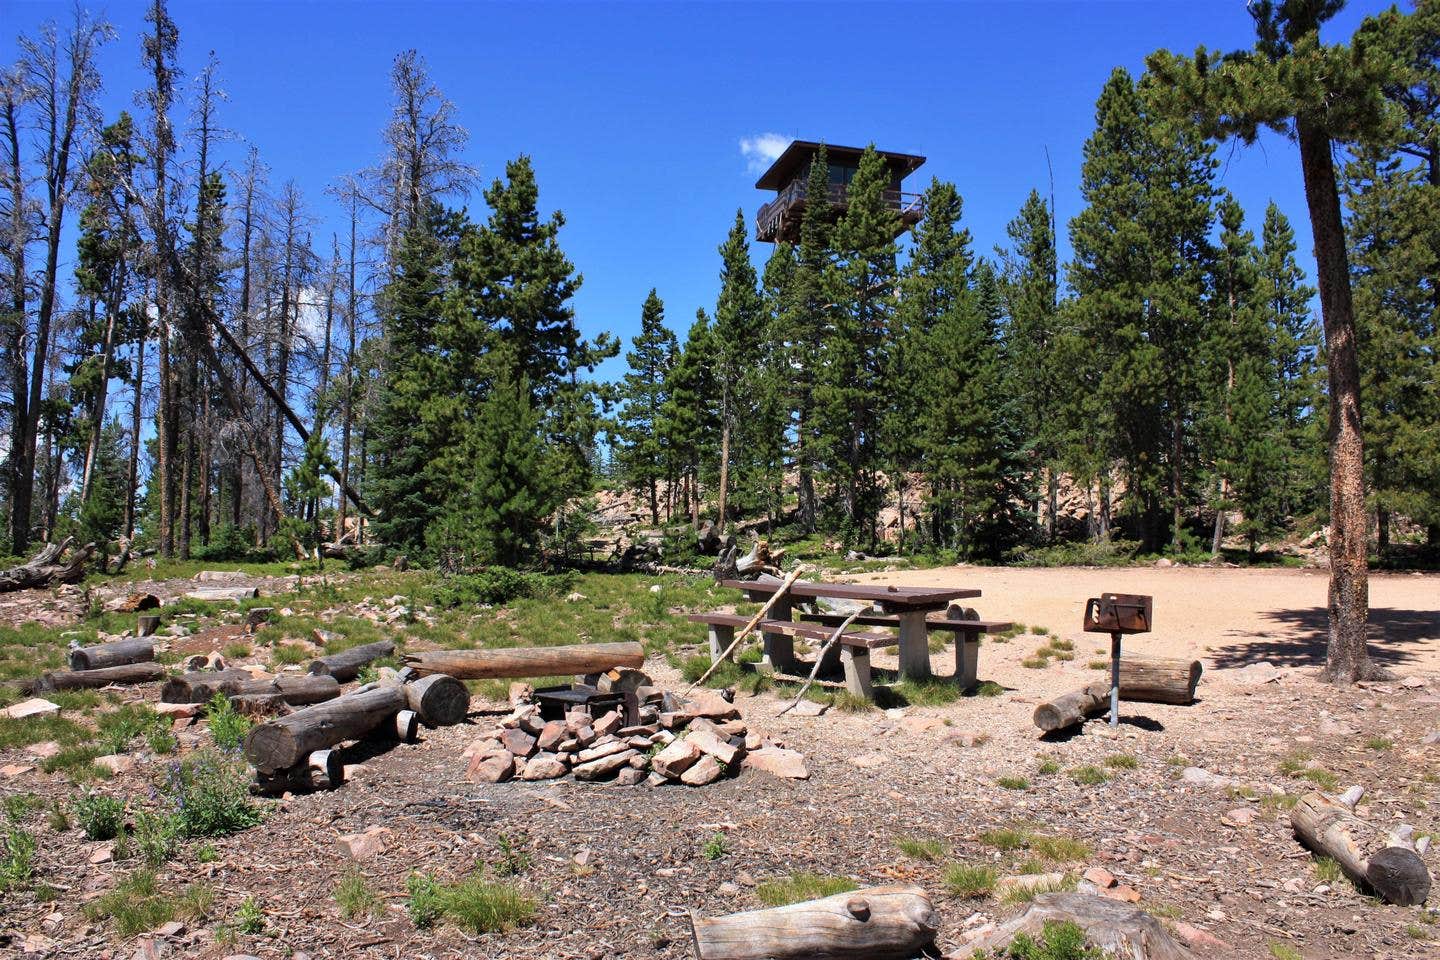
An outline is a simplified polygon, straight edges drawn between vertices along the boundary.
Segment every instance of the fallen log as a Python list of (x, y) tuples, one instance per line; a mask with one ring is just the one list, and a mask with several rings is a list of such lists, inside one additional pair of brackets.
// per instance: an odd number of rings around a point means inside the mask
[(74, 537), (67, 537), (62, 541), (45, 545), (35, 556), (25, 563), (0, 572), (0, 592), (52, 586), (64, 583), (74, 583), (83, 577), (85, 568), (96, 549), (96, 543), (90, 543), (73, 551), (68, 559), (62, 563), (60, 559), (73, 542)]
[(113, 684), (130, 685), (157, 681), (165, 678), (166, 671), (163, 665), (152, 662), (144, 662), (90, 670), (74, 671), (49, 671), (27, 685), (32, 692), (40, 692), (77, 689), (95, 689)]
[(1106, 709), (1109, 704), (1110, 683), (1104, 681), (1094, 681), (1080, 690), (1065, 694), (1038, 705), (1032, 715), (1035, 725), (1047, 733), (1080, 723), (1091, 714)]
[(116, 612), (140, 612), (159, 608), (161, 604), (159, 599), (156, 595), (148, 593), (133, 593), (107, 607), (107, 609)]
[(393, 655), (396, 645), (391, 641), (385, 640), (353, 647), (335, 654), (331, 654), (315, 660), (309, 665), (308, 673), (312, 675), (328, 675), (343, 683), (355, 679), (363, 667), (375, 660)]
[(450, 726), (462, 722), (467, 715), (470, 701), (469, 691), (463, 682), (446, 674), (433, 674), (411, 682), (406, 682), (402, 677), (384, 678), (379, 682), (383, 686), (395, 686), (404, 691), (409, 710), (428, 726)]
[(422, 675), (441, 673), (460, 679), (516, 678), (605, 672), (617, 667), (640, 668), (644, 660), (644, 651), (640, 642), (616, 642), (546, 647), (432, 651), (404, 655), (402, 661)]
[(304, 708), (292, 714), (255, 726), (246, 737), (243, 750), (247, 759), (261, 774), (271, 774), (294, 767), (312, 752), (360, 737), (391, 719), (401, 710), (409, 708), (405, 692), (397, 687), (377, 687)]
[(185, 594), (186, 598), (210, 602), (236, 601), (255, 598), (259, 596), (259, 588), (255, 586), (238, 586), (234, 587), (223, 587), (201, 588), (190, 591)]
[[(162, 688), (160, 698), (162, 702), (177, 703), (206, 703), (218, 693), (232, 700), (243, 697), (272, 697), (290, 705), (306, 705), (332, 700), (340, 695), (340, 684), (331, 676), (281, 676), (270, 679), (258, 679), (242, 669), (220, 671), (193, 671), (169, 678)], [(252, 706), (262, 706), (261, 701), (253, 701)]]
[(991, 955), (1007, 948), (1016, 936), (1023, 933), (1036, 940), (1040, 938), (1047, 923), (1070, 922), (1084, 930), (1087, 944), (1118, 960), (1190, 960), (1194, 956), (1189, 949), (1173, 938), (1160, 921), (1135, 906), (1093, 894), (1077, 893), (1048, 893), (1036, 896), (1019, 915), (1002, 924), (992, 933), (974, 945), (978, 954)]
[(691, 913), (692, 932), (697, 960), (859, 960), (904, 960), (915, 956), (934, 943), (939, 918), (927, 894), (918, 887), (893, 885), (869, 888), (801, 903), (710, 918)]
[(1134, 702), (1151, 702), (1182, 705), (1188, 705), (1194, 701), (1194, 694), (1203, 670), (1200, 660), (1134, 656), (1123, 656), (1121, 660), (1120, 683), (1120, 696), (1122, 700)]
[(72, 649), (69, 655), (69, 663), (71, 670), (77, 671), (98, 669), (154, 660), (154, 647), (152, 641), (140, 639), (127, 639), (106, 643)]
[(1353, 810), (1365, 791), (1356, 785), (1337, 798), (1316, 791), (1303, 795), (1289, 814), (1296, 838), (1310, 850), (1332, 858), (1356, 885), (1375, 894), (1388, 903), (1404, 906), (1425, 903), (1432, 880), (1413, 838), (1413, 829), (1404, 824), (1389, 835), (1356, 816)]

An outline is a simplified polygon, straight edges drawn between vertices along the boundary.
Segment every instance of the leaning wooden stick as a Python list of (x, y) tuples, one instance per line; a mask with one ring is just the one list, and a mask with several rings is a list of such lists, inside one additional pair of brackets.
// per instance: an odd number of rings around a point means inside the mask
[(793, 700), (776, 715), (778, 718), (796, 707), (816, 679), (820, 668), (830, 650), (839, 640), (843, 633), (862, 612), (863, 608), (854, 612), (839, 625), (818, 653), (809, 675)]
[(788, 575), (776, 592), (769, 598), (758, 613), (738, 632), (729, 646), (711, 665), (704, 674), (683, 691), (681, 697), (687, 696), (698, 686), (706, 681), (718, 668), (720, 664), (731, 656), (738, 645), (766, 616), (779, 599), (785, 595), (804, 570), (804, 566), (800, 565)]

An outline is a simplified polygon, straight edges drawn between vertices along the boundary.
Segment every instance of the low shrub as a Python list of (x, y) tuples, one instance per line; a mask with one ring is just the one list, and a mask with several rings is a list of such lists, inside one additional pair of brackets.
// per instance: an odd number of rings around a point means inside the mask
[(435, 606), (444, 609), (504, 604), (516, 599), (558, 595), (570, 589), (574, 582), (573, 574), (552, 574), (528, 573), (505, 567), (488, 567), (476, 572), (446, 577), (431, 588), (429, 599)]
[(352, 920), (358, 917), (375, 915), (379, 913), (382, 905), (378, 895), (369, 885), (357, 868), (351, 868), (344, 873), (337, 884), (334, 895), (342, 918)]
[(124, 826), (125, 803), (122, 799), (98, 793), (86, 792), (75, 799), (72, 804), (72, 812), (82, 829), (87, 840), (101, 841), (114, 839)]
[(934, 862), (943, 858), (947, 852), (947, 846), (943, 841), (936, 839), (902, 836), (895, 839), (896, 846), (904, 855), (913, 859), (929, 862)]
[(33, 835), (20, 827), (12, 825), (6, 831), (3, 848), (0, 852), (0, 894), (22, 889), (28, 888), (33, 878), (33, 863), (37, 845)]
[(210, 749), (201, 749), (182, 761), (172, 762), (168, 767), (164, 781), (159, 787), (159, 793), (170, 805), (179, 834), (188, 837), (211, 837), (227, 835), (252, 827), (262, 821), (261, 812), (249, 798), (250, 777), (247, 766), (242, 759)]
[(1025, 933), (1016, 934), (1005, 955), (1013, 960), (1104, 960), (1106, 955), (1099, 949), (1088, 945), (1084, 930), (1074, 922), (1046, 920), (1037, 939)]
[(961, 898), (975, 898), (987, 895), (992, 892), (998, 879), (998, 871), (994, 866), (979, 864), (952, 864), (945, 869), (943, 876), (943, 884), (950, 895)]
[(253, 725), (253, 721), (248, 717), (238, 713), (228, 699), (222, 693), (216, 693), (206, 706), (206, 716), (211, 736), (217, 746), (225, 750), (235, 750), (239, 748)]

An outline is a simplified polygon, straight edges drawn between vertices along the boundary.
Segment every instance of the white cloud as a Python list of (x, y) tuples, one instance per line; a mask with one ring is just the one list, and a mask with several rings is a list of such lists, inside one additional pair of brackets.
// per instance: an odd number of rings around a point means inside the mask
[(780, 156), (794, 139), (780, 134), (767, 132), (750, 137), (742, 137), (739, 142), (740, 151), (746, 159), (748, 169), (753, 173), (761, 173), (766, 169)]

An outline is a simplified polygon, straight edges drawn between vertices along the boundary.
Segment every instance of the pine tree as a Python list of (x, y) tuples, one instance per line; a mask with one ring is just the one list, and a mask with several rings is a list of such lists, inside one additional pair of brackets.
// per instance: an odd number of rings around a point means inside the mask
[(619, 434), (621, 445), (618, 454), (623, 473), (632, 488), (647, 492), (652, 524), (659, 524), (659, 483), (667, 477), (667, 451), (660, 429), (662, 425), (662, 409), (667, 400), (666, 387), (678, 348), (674, 334), (664, 326), (664, 305), (652, 287), (642, 306), (640, 333), (632, 339), (632, 348), (625, 356), (630, 369), (623, 377), (620, 393), (623, 406), (619, 416)]
[(1070, 224), (1075, 257), (1067, 272), (1076, 295), (1075, 314), (1081, 335), (1098, 354), (1101, 366), (1093, 400), (1099, 414), (1094, 435), (1124, 472), (1129, 510), (1137, 515), (1145, 549), (1159, 549), (1168, 513), (1171, 545), (1181, 547), (1187, 486), (1194, 478), (1194, 449), (1189, 435), (1198, 395), (1198, 365), (1194, 344), (1201, 338), (1214, 151), (1181, 126), (1151, 116), (1127, 71), (1115, 69), (1097, 102), (1097, 129), (1085, 146), (1081, 189), (1088, 206)]
[(1340, 10), (1344, 0), (1256, 0), (1249, 8), (1258, 33), (1255, 49), (1223, 55), (1199, 48), (1192, 58), (1159, 51), (1147, 58), (1159, 109), (1210, 135), (1253, 143), (1263, 127), (1290, 132), (1297, 143), (1313, 234), (1325, 337), (1330, 415), (1330, 632), (1324, 678), (1346, 685), (1375, 674), (1366, 648), (1368, 611), (1368, 559), (1360, 375), (1348, 260), (1333, 157), (1334, 141), (1372, 142), (1383, 137), (1390, 122), (1383, 91), (1394, 74), (1394, 62), (1363, 44), (1323, 46), (1319, 28)]
[(387, 347), (377, 406), (369, 425), (371, 471), (367, 477), (369, 499), (380, 514), (372, 524), (379, 541), (396, 550), (423, 549), (426, 528), (445, 509), (447, 492), (436, 473), (435, 456), (451, 438), (439, 433), (443, 421), (437, 421), (435, 403), (447, 399), (436, 392), (436, 330), (446, 292), (448, 267), (458, 226), (456, 218), (432, 205), (419, 228), (407, 232), (399, 246), (395, 271), (377, 303)]
[(787, 458), (791, 448), (793, 386), (795, 381), (788, 307), (797, 267), (795, 248), (787, 242), (779, 241), (765, 264), (761, 284), (764, 318), (763, 347), (758, 362), (750, 413), (754, 420), (751, 457), (756, 470), (757, 509), (765, 514), (772, 530), (780, 521), (784, 502)]
[(1315, 510), (1323, 502), (1324, 460), (1323, 419), (1316, 415), (1323, 403), (1319, 329), (1310, 307), (1316, 291), (1305, 283), (1304, 273), (1295, 259), (1296, 245), (1294, 233), (1286, 217), (1272, 200), (1267, 206), (1261, 236), (1258, 270), (1260, 304), (1272, 342), (1272, 359), (1276, 368), (1277, 389), (1276, 410), (1280, 430), (1281, 462), (1273, 479), (1283, 515), (1290, 517)]
[(890, 185), (889, 171), (872, 144), (867, 147), (846, 190), (845, 208), (830, 236), (836, 259), (828, 274), (834, 326), (824, 338), (815, 401), (820, 455), (842, 512), (847, 539), (861, 538), (873, 548), (876, 540), (876, 518), (883, 493), (880, 483), (880, 436), (885, 394), (886, 348), (895, 301), (898, 216), (884, 196)]
[(678, 505), (692, 514), (692, 520), (698, 515), (700, 502), (700, 480), (702, 465), (712, 462), (720, 447), (718, 438), (721, 415), (715, 400), (719, 392), (713, 358), (716, 352), (714, 345), (715, 333), (703, 309), (699, 311), (667, 376), (657, 430), (665, 447), (668, 463), (667, 476), (678, 480), (685, 496)]
[(1034, 463), (1045, 475), (1047, 537), (1053, 541), (1057, 534), (1058, 494), (1064, 442), (1064, 410), (1068, 385), (1074, 382), (1071, 370), (1065, 366), (1058, 296), (1057, 253), (1052, 210), (1036, 190), (1032, 190), (1016, 217), (1006, 227), (1013, 247), (1001, 254), (1004, 305), (1008, 321), (1005, 332), (1009, 372), (1019, 402), (1024, 432), (1031, 440)]
[(915, 229), (915, 242), (899, 280), (899, 297), (890, 339), (886, 382), (891, 393), (884, 430), (885, 463), (899, 495), (902, 546), (904, 542), (905, 505), (909, 474), (920, 469), (930, 439), (925, 426), (927, 417), (933, 412), (933, 379), (931, 373), (937, 325), (967, 297), (973, 260), (970, 231), (961, 227), (962, 200), (954, 185), (933, 178), (924, 195), (925, 217)]
[(714, 345), (721, 436), (718, 487), (718, 525), (723, 534), (729, 511), (732, 485), (740, 495), (753, 494), (755, 469), (754, 452), (763, 441), (754, 418), (740, 416), (741, 410), (749, 410), (760, 387), (760, 362), (764, 345), (764, 314), (755, 269), (750, 259), (744, 214), (738, 210), (730, 231), (719, 250), (722, 259), (721, 286), (715, 310), (715, 322), (711, 341)]
[(1273, 482), (1282, 465), (1281, 424), (1276, 409), (1279, 392), (1278, 371), (1273, 361), (1272, 337), (1261, 301), (1258, 256), (1252, 233), (1243, 227), (1243, 210), (1231, 195), (1224, 195), (1217, 208), (1221, 231), (1214, 261), (1214, 299), (1208, 348), (1210, 374), (1207, 380), (1210, 410), (1207, 439), (1219, 481), (1212, 553), (1220, 554), (1227, 510), (1238, 509), (1242, 515), (1238, 532), (1246, 537), (1252, 558), (1258, 542), (1278, 531), (1283, 520), (1281, 488)]

